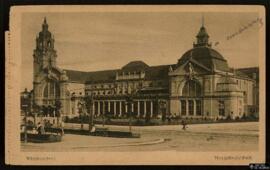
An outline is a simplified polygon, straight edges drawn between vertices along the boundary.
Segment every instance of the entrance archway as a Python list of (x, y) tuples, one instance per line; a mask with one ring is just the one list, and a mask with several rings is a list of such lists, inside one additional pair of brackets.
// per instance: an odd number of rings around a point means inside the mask
[(182, 116), (198, 116), (202, 115), (202, 90), (201, 86), (199, 82), (195, 80), (187, 80), (182, 90), (182, 96), (180, 96), (180, 112)]

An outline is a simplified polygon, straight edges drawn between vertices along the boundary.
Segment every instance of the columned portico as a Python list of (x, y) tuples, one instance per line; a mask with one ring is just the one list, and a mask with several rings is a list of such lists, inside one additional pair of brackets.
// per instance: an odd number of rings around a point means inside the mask
[(148, 113), (150, 117), (153, 117), (155, 113), (156, 114), (157, 114), (158, 108), (158, 104), (155, 104), (155, 101), (151, 99), (142, 99), (134, 100), (134, 102), (129, 106), (126, 105), (126, 101), (124, 100), (105, 100), (95, 99), (95, 100), (92, 107), (94, 115), (100, 116), (102, 114), (114, 114), (112, 115), (121, 117), (124, 112), (125, 114), (129, 111), (130, 111), (138, 117), (140, 117), (142, 113), (142, 115), (144, 118)]

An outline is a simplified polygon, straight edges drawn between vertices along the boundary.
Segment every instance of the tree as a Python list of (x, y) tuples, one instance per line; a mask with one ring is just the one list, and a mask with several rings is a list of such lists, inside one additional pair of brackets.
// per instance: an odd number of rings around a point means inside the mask
[(145, 124), (148, 124), (150, 121), (150, 115), (147, 111), (145, 118)]
[(46, 116), (48, 112), (48, 108), (45, 106), (43, 104), (41, 108), (43, 116)]
[(36, 116), (38, 116), (40, 114), (41, 110), (42, 109), (40, 105), (38, 105), (35, 103), (33, 103), (33, 114), (32, 114), (34, 119), (34, 123), (36, 126)]
[(50, 117), (53, 117), (53, 113), (54, 109), (50, 104), (48, 107), (48, 113)]
[(86, 111), (85, 106), (85, 101), (84, 100), (80, 100), (78, 103), (78, 112), (80, 116), (81, 124), (81, 128), (83, 131), (83, 119)]
[(94, 125), (93, 114), (94, 114), (93, 112), (93, 108), (92, 108), (94, 103), (93, 100), (93, 95), (89, 96), (88, 95), (85, 99), (85, 104), (87, 112), (88, 114), (89, 112), (89, 131), (91, 131)]

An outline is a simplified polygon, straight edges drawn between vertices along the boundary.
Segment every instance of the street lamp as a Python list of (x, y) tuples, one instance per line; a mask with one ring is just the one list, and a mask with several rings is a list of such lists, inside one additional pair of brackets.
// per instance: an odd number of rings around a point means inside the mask
[(93, 118), (93, 103), (94, 105), (93, 97), (95, 96), (92, 95), (90, 96), (88, 96), (84, 99), (86, 99), (86, 104), (89, 111), (89, 133), (91, 131), (94, 125)]
[(129, 117), (129, 129), (130, 133), (132, 129), (132, 119), (131, 112), (131, 108), (133, 101), (132, 96), (127, 96), (126, 102), (127, 110)]

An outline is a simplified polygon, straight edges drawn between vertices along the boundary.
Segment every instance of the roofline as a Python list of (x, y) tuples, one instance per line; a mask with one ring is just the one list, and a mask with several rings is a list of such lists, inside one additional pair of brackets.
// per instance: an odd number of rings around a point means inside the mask
[[(108, 70), (110, 69), (106, 70), (92, 71), (83, 71), (77, 70), (67, 69), (63, 69), (61, 70), (68, 71), (80, 72), (87, 73), (95, 73), (100, 72), (113, 71), (117, 72), (118, 71), (122, 71), (122, 69), (112, 69)], [(155, 65), (147, 67), (149, 68), (158, 67), (165, 66), (163, 67), (168, 66), (173, 66), (177, 64), (165, 64), (163, 65)]]
[[(259, 66), (253, 66), (251, 67), (245, 67), (239, 68), (235, 68), (234, 69), (238, 70), (249, 69), (259, 69)], [(233, 69), (233, 68), (232, 68), (232, 69)]]

